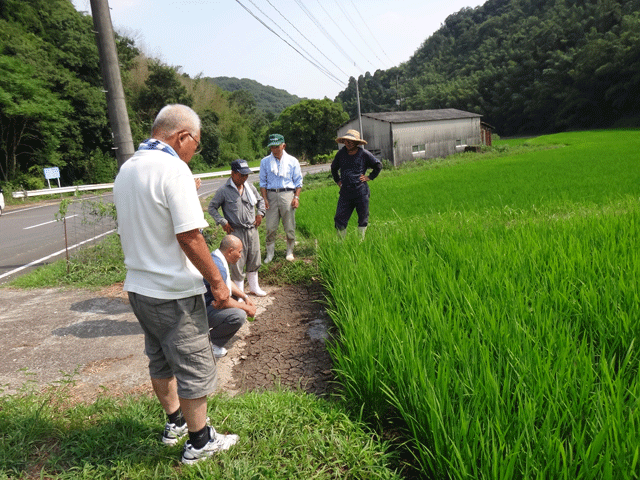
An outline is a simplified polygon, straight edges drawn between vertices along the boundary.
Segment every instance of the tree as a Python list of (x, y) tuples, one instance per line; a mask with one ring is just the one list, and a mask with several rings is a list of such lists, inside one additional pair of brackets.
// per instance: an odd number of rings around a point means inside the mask
[(186, 87), (182, 84), (174, 67), (167, 66), (157, 61), (150, 61), (148, 78), (145, 81), (145, 86), (139, 93), (133, 104), (138, 116), (138, 120), (146, 127), (145, 130), (150, 131), (151, 126), (157, 114), (161, 108), (168, 104), (175, 104), (177, 103), (192, 106), (193, 100), (192, 96), (188, 94)]
[(209, 166), (219, 166), (220, 154), (220, 141), (221, 133), (218, 125), (219, 121), (218, 115), (212, 110), (207, 110), (200, 115), (201, 121), (201, 138), (200, 142), (202, 147), (202, 153), (203, 161)]
[(304, 100), (297, 104), (286, 108), (272, 125), (271, 131), (281, 133), (285, 138), (288, 151), (301, 158), (312, 158), (317, 155), (330, 153), (336, 146), (335, 140), (338, 127), (349, 120), (349, 115), (344, 111), (341, 103), (336, 103), (326, 98), (322, 100)]
[(61, 166), (59, 148), (63, 132), (68, 124), (66, 117), (71, 109), (69, 104), (50, 91), (45, 83), (36, 76), (34, 67), (23, 63), (19, 59), (5, 56), (0, 56), (0, 121), (0, 148), (3, 154), (0, 160), (0, 176), (6, 182), (14, 180), (20, 171), (26, 172), (34, 165), (52, 165)]

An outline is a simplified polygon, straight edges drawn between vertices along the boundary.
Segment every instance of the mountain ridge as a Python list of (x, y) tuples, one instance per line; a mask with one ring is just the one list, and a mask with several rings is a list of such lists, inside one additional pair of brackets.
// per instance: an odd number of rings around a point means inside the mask
[(253, 97), (257, 108), (267, 113), (271, 113), (276, 116), (280, 114), (284, 109), (305, 99), (289, 93), (285, 90), (262, 84), (253, 79), (221, 76), (219, 77), (206, 77), (205, 79), (213, 83), (223, 90), (230, 92), (241, 90), (247, 90)]

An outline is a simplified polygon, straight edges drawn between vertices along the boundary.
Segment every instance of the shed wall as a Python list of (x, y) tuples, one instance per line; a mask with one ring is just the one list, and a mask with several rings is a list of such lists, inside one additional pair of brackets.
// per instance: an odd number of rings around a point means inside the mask
[(423, 122), (392, 124), (392, 134), (394, 145), (394, 166), (418, 158), (432, 158), (445, 157), (455, 153), (455, 145), (476, 145), (481, 144), (480, 118), (466, 118), (462, 119)]
[[(373, 153), (377, 158), (389, 160), (394, 166), (419, 158), (434, 158), (445, 157), (456, 152), (455, 145), (477, 145), (482, 144), (480, 118), (467, 118), (448, 120), (437, 120), (407, 123), (390, 123), (362, 116), (362, 137), (368, 142), (365, 148)], [(350, 129), (359, 130), (359, 120), (355, 119), (348, 122), (338, 130), (338, 136), (342, 136)], [(414, 146), (422, 146), (415, 153)]]

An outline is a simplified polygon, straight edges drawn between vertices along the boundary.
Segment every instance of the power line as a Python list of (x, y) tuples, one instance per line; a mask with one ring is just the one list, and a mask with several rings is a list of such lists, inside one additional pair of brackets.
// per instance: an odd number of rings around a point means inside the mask
[[(365, 38), (357, 27), (357, 22), (354, 22), (350, 15), (345, 11), (338, 1), (339, 0), (334, 0), (336, 4), (346, 18), (349, 24), (356, 32), (360, 37), (367, 47), (371, 50), (375, 57), (379, 60), (382, 65), (385, 63), (380, 59), (375, 51), (369, 44)], [(375, 68), (373, 64), (371, 65)]]
[(380, 48), (380, 49), (387, 58), (393, 66), (393, 62), (383, 49), (382, 45), (378, 42), (377, 38), (373, 33), (360, 13), (353, 1), (354, 0), (351, 0), (351, 3), (358, 15), (369, 32), (377, 44)]
[(339, 81), (339, 78), (337, 77), (329, 70), (321, 64), (294, 39), (271, 18), (262, 10), (257, 6), (253, 0), (248, 1), (265, 17), (271, 22), (275, 25), (288, 37), (302, 50), (312, 59), (316, 67), (320, 69), (327, 75), (333, 76), (337, 80)]
[(266, 28), (288, 45), (293, 49), (301, 56), (310, 63), (317, 68), (324, 74), (333, 81), (342, 87), (345, 83), (340, 81), (333, 74), (328, 73), (319, 66), (305, 56), (288, 42), (284, 39), (276, 32), (264, 22), (249, 9), (239, 0), (235, 1), (242, 6), (247, 12), (257, 20)]
[(375, 68), (375, 65), (367, 58), (365, 56), (358, 48), (338, 25), (335, 21), (334, 19), (324, 7), (319, 0), (317, 0), (318, 3), (323, 10), (327, 15), (332, 22), (336, 27), (358, 52), (362, 58), (368, 62), (371, 66)]
[(295, 0), (298, 5), (303, 11), (312, 21), (325, 36), (329, 40), (333, 43), (333, 44), (343, 55), (348, 60), (362, 72), (364, 70), (359, 67), (356, 63), (342, 48), (324, 28), (322, 25), (304, 5), (301, 0)]
[(272, 4), (270, 0), (266, 1), (279, 13), (282, 18), (286, 21), (310, 44), (322, 55), (342, 73), (343, 75), (347, 76), (349, 75), (345, 72), (328, 57), (312, 42), (294, 25)]

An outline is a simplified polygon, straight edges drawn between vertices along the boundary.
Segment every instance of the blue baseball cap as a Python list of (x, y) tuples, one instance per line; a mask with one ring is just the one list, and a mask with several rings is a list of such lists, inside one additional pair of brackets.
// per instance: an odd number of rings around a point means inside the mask
[(252, 171), (248, 166), (248, 164), (246, 160), (240, 159), (235, 159), (231, 164), (231, 170), (239, 173), (244, 175), (248, 175), (252, 173)]

